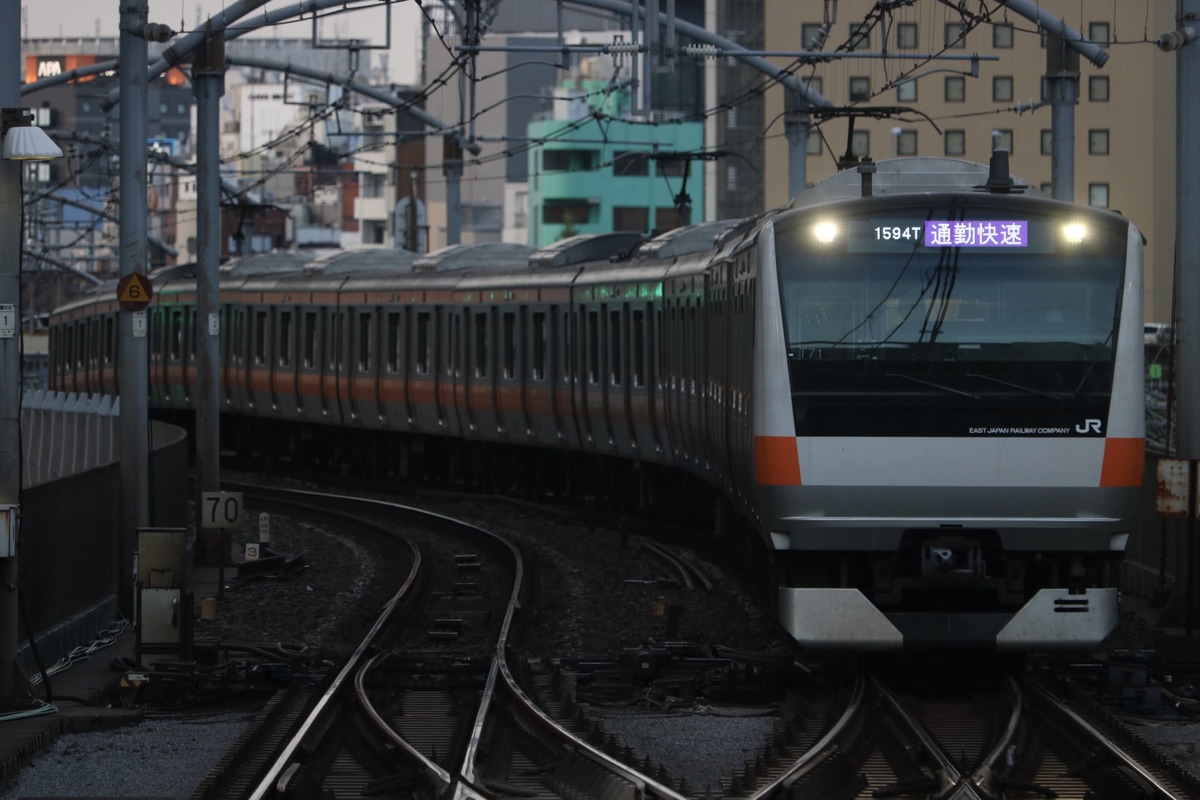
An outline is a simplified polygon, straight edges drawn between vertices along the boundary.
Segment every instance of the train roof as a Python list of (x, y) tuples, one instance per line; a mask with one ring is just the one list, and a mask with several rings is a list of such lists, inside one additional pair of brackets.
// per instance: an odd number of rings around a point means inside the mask
[(639, 259), (671, 259), (691, 254), (710, 251), (718, 248), (721, 235), (743, 222), (739, 218), (698, 223), (667, 231), (640, 245), (634, 256)]
[[(877, 197), (920, 193), (975, 192), (988, 181), (990, 169), (988, 165), (963, 160), (938, 157), (904, 157), (869, 163), (875, 168), (871, 176), (871, 195)], [(859, 169), (848, 169), (824, 179), (793, 199), (793, 208), (809, 207), (834, 201), (863, 198), (863, 175)], [(1028, 195), (1039, 197), (1048, 196), (1028, 182), (1014, 177), (1014, 188)]]
[(472, 268), (502, 268), (525, 267), (534, 248), (527, 245), (503, 242), (478, 243), (451, 245), (415, 259), (412, 266), (413, 272), (442, 272)]
[(582, 234), (564, 239), (547, 246), (531, 254), (528, 259), (529, 266), (536, 269), (560, 268), (566, 266), (595, 261), (606, 261), (625, 258), (646, 239), (644, 233), (632, 231), (618, 231), (609, 233)]

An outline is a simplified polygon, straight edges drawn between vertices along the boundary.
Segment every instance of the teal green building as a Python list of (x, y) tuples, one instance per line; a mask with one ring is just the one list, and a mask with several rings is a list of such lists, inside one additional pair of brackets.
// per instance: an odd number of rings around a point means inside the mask
[[(574, 117), (533, 121), (528, 126), (528, 137), (536, 144), (529, 149), (529, 243), (538, 248), (577, 234), (629, 231), (651, 233), (702, 220), (704, 191), (703, 123), (660, 121), (656, 124), (614, 118), (624, 98), (603, 92), (604, 81), (570, 81), (570, 90), (579, 94), (557, 102), (583, 108), (585, 113), (568, 114)], [(681, 207), (681, 194), (692, 200)], [(604, 98), (602, 106), (587, 98)], [(600, 107), (599, 119), (589, 113)]]

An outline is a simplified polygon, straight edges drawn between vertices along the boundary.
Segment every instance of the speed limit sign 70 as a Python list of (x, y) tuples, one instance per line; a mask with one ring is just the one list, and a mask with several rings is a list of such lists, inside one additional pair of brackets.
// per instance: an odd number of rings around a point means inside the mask
[(202, 528), (227, 528), (240, 527), (242, 523), (243, 494), (239, 492), (207, 492), (202, 494), (201, 505)]

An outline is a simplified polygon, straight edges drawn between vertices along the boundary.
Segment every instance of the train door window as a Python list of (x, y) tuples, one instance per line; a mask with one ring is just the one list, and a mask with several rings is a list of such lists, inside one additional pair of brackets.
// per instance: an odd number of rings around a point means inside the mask
[(595, 311), (588, 311), (587, 316), (586, 345), (587, 349), (587, 379), (590, 384), (599, 384), (600, 360), (599, 348), (600, 344), (600, 324), (599, 313)]
[(317, 363), (317, 356), (316, 351), (318, 338), (317, 334), (318, 320), (316, 311), (306, 311), (304, 315), (304, 368), (313, 368)]
[(503, 314), (503, 378), (510, 379), (515, 378), (516, 366), (516, 313), (510, 311)]
[(632, 372), (632, 382), (635, 387), (645, 387), (645, 312), (639, 309), (632, 312), (632, 334), (633, 340), (631, 344)]
[(533, 327), (532, 344), (532, 375), (534, 380), (541, 381), (545, 379), (546, 373), (546, 326), (547, 318), (545, 312), (534, 312), (532, 322)]
[(623, 381), (622, 374), (622, 344), (621, 329), (622, 315), (620, 310), (611, 310), (609, 314), (609, 355), (610, 377), (612, 385), (621, 386)]
[(387, 337), (386, 366), (387, 372), (396, 373), (400, 371), (400, 314), (396, 312), (388, 312), (386, 322)]
[(163, 316), (164, 312), (160, 309), (156, 309), (151, 312), (150, 327), (150, 337), (149, 348), (152, 358), (157, 358), (161, 353), (161, 343), (163, 324)]
[(342, 340), (342, 332), (344, 321), (344, 312), (333, 310), (331, 314), (330, 323), (327, 328), (327, 361), (330, 370), (339, 370), (342, 363), (342, 356), (340, 351)]
[(417, 313), (417, 324), (415, 348), (415, 370), (417, 374), (425, 375), (429, 373), (429, 362), (430, 344), (429, 340), (430, 326), (430, 313), (422, 311)]
[(358, 348), (357, 363), (359, 371), (369, 371), (371, 367), (371, 327), (372, 315), (368, 312), (358, 314), (358, 331), (357, 342)]
[(574, 344), (569, 311), (564, 311), (562, 315), (562, 357), (561, 361), (562, 367), (562, 373), (564, 382), (569, 382), (573, 376), (574, 355), (573, 350)]
[(266, 310), (260, 310), (255, 312), (254, 338), (255, 364), (265, 364), (267, 360), (267, 320), (268, 314)]
[(104, 351), (104, 363), (109, 364), (114, 363), (116, 350), (115, 322), (115, 318), (110, 315), (104, 319), (104, 336), (105, 340)]
[(89, 360), (89, 364), (94, 367), (99, 364), (100, 350), (99, 321), (93, 317), (88, 324)]
[(292, 362), (293, 337), (292, 322), (293, 319), (291, 311), (281, 311), (279, 315), (279, 345), (278, 349), (279, 361), (280, 366), (289, 367)]
[(458, 351), (461, 332), (461, 314), (451, 312), (447, 322), (449, 330), (448, 335), (446, 361), (446, 371), (448, 375), (455, 375), (457, 371), (458, 361)]
[(183, 309), (179, 308), (174, 308), (170, 310), (169, 325), (169, 346), (168, 351), (170, 360), (177, 361), (181, 359), (183, 351), (183, 339), (184, 335), (183, 322)]
[(488, 351), (487, 347), (488, 341), (487, 313), (475, 313), (474, 318), (474, 354), (475, 358), (474, 373), (476, 377), (485, 378), (487, 374)]
[(692, 304), (689, 309), (690, 329), (688, 339), (691, 344), (692, 350), (689, 366), (691, 374), (691, 381), (690, 388), (692, 393), (696, 394), (696, 378), (700, 373), (701, 353), (700, 330), (698, 325), (697, 304)]
[(197, 316), (196, 311), (194, 307), (188, 307), (185, 312), (186, 316), (186, 322), (185, 329), (188, 339), (188, 350), (191, 360), (195, 361), (197, 349), (197, 334), (196, 336)]

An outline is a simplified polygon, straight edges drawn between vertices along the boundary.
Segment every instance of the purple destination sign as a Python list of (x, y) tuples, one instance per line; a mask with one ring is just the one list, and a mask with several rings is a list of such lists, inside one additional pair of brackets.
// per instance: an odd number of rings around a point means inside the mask
[(952, 221), (925, 221), (925, 247), (1028, 247), (1028, 221), (1017, 221), (1009, 220), (1001, 221), (956, 220)]

